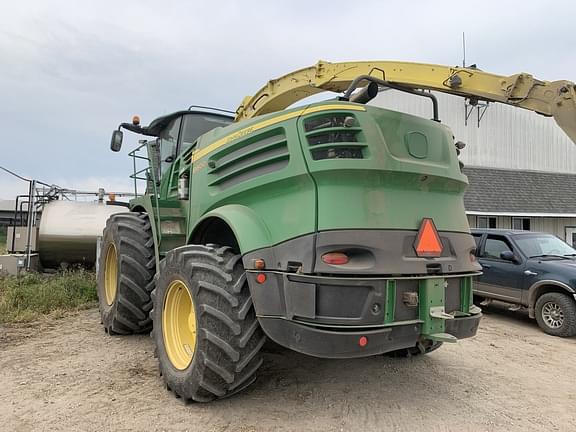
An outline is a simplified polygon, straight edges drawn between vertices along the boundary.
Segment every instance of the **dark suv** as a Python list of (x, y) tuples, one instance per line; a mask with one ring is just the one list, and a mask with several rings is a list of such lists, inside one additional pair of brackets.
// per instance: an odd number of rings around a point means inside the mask
[(484, 304), (488, 303), (493, 299), (510, 303), (522, 307), (527, 307), (531, 318), (535, 318), (543, 331), (549, 334), (564, 337), (576, 335), (576, 250), (553, 235), (538, 232), (490, 229), (473, 229), (472, 233), (477, 243), (477, 258), (483, 269), (483, 274), (474, 282), (474, 294), (485, 299)]

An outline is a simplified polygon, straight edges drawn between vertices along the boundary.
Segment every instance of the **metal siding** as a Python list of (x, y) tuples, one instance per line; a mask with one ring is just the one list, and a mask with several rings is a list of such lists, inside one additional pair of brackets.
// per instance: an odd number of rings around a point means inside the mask
[[(576, 173), (576, 147), (557, 125), (554, 120), (529, 111), (497, 103), (491, 103), (480, 123), (480, 127), (477, 127), (477, 113), (475, 109), (465, 126), (464, 98), (440, 93), (435, 93), (439, 101), (439, 113), (441, 121), (454, 131), (455, 139), (466, 143), (467, 147), (462, 151), (461, 158), (466, 165), (498, 168), (532, 170), (571, 173)], [(431, 118), (432, 110), (430, 101), (424, 98), (393, 91), (384, 91), (377, 96), (372, 103), (373, 105), (396, 110), (424, 117)]]
[[(576, 227), (576, 218), (558, 218), (536, 217), (530, 217), (530, 223), (531, 231), (548, 233), (556, 236), (564, 240), (565, 238), (565, 231), (566, 227)], [(512, 216), (497, 216), (497, 229), (512, 229)], [(468, 219), (469, 223), (472, 228), (477, 227), (477, 215), (468, 215)]]
[(531, 231), (540, 231), (549, 233), (555, 235), (564, 240), (565, 238), (565, 228), (568, 226), (576, 226), (576, 218), (531, 218)]

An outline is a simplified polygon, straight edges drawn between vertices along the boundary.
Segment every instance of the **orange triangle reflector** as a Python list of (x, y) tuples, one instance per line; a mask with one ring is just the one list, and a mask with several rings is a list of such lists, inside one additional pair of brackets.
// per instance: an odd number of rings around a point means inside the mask
[(423, 218), (414, 246), (417, 256), (422, 257), (438, 257), (441, 255), (443, 248), (439, 235), (432, 219), (430, 218)]

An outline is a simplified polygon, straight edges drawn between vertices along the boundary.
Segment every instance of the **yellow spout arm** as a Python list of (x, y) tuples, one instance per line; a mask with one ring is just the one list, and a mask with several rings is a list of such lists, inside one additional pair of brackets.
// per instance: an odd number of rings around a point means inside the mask
[(405, 62), (379, 61), (332, 63), (321, 61), (314, 66), (295, 71), (277, 79), (270, 81), (254, 95), (246, 97), (236, 111), (236, 121), (242, 120), (268, 113), (279, 111), (304, 98), (325, 91), (343, 93), (357, 77), (364, 75), (408, 88), (433, 90), (469, 98), (506, 104), (533, 111), (546, 116), (552, 116), (569, 137), (576, 143), (576, 95), (575, 84), (570, 81), (544, 81), (535, 79), (532, 75), (526, 73), (504, 76), (488, 73), (477, 69)]

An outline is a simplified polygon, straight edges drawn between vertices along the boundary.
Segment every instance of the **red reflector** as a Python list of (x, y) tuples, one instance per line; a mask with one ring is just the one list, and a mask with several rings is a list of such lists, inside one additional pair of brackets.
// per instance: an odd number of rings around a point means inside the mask
[(262, 273), (260, 273), (256, 276), (256, 280), (259, 284), (263, 284), (266, 280), (266, 275)]
[(321, 258), (324, 263), (334, 265), (341, 265), (346, 264), (349, 262), (349, 258), (346, 254), (339, 252), (333, 252), (329, 253), (323, 254)]
[(368, 340), (366, 336), (361, 336), (359, 339), (358, 343), (360, 347), (364, 347), (368, 344)]
[(440, 257), (443, 248), (436, 228), (432, 219), (428, 218), (424, 218), (418, 233), (415, 244), (415, 248), (417, 256), (422, 257)]

